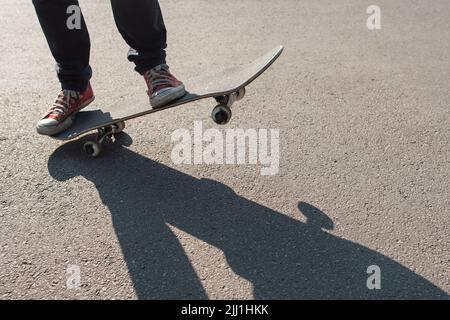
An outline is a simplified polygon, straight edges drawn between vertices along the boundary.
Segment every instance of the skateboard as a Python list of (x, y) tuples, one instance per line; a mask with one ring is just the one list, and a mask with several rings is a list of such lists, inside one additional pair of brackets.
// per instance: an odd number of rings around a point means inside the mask
[(104, 142), (111, 140), (117, 134), (124, 130), (126, 121), (139, 117), (186, 104), (203, 99), (211, 98), (215, 100), (216, 105), (213, 110), (211, 116), (214, 122), (221, 125), (228, 123), (232, 115), (231, 108), (234, 103), (244, 98), (247, 86), (256, 79), (274, 63), (283, 51), (283, 46), (278, 46), (252, 62), (248, 64), (221, 69), (216, 69), (183, 82), (188, 93), (183, 97), (174, 101), (163, 107), (152, 109), (150, 105), (148, 96), (144, 93), (139, 91), (134, 94), (120, 97), (110, 106), (103, 108), (89, 106), (78, 113), (72, 126), (65, 131), (54, 136), (52, 138), (63, 141), (71, 140), (96, 130), (97, 134), (95, 140), (91, 140), (84, 143), (83, 149), (86, 154), (92, 157), (96, 157), (100, 155)]

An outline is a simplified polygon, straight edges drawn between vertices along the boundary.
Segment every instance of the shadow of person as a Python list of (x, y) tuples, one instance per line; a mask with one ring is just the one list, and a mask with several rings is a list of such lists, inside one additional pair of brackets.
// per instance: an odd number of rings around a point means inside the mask
[[(63, 181), (75, 176), (82, 176), (94, 183), (104, 204), (109, 208), (116, 233), (138, 297), (142, 299), (205, 299), (207, 295), (178, 240), (169, 227), (173, 226), (223, 251), (229, 265), (236, 274), (251, 282), (255, 299), (339, 299), (438, 298), (449, 299), (447, 293), (398, 263), (376, 252), (358, 244), (334, 236), (325, 231), (333, 229), (333, 222), (320, 210), (309, 204), (300, 201), (298, 208), (307, 218), (306, 224), (240, 196), (224, 184), (208, 179), (198, 179), (137, 154), (117, 143), (110, 146), (108, 151), (100, 159), (89, 159), (80, 153), (79, 142), (64, 144), (50, 156), (48, 163), (49, 174), (56, 180)], [(369, 290), (367, 286), (367, 268), (373, 265), (379, 266), (381, 273), (381, 290)]]

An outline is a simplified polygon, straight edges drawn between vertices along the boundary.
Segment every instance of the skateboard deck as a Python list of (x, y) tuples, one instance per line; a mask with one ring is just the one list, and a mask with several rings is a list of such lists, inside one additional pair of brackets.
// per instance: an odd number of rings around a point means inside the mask
[[(230, 107), (245, 95), (245, 87), (256, 79), (274, 63), (283, 51), (283, 46), (277, 46), (259, 58), (248, 64), (234, 66), (222, 69), (215, 69), (191, 79), (184, 81), (187, 94), (183, 97), (163, 107), (152, 109), (150, 105), (148, 96), (140, 89), (134, 93), (121, 96), (111, 105), (103, 108), (93, 105), (89, 106), (78, 113), (72, 126), (65, 131), (54, 136), (52, 138), (65, 141), (73, 139), (98, 129), (97, 142), (102, 143), (104, 137), (123, 131), (125, 121), (142, 116), (179, 106), (202, 99), (213, 98), (220, 104), (213, 110), (213, 121), (222, 124), (227, 122), (231, 116)], [(214, 116), (216, 111), (218, 116)]]

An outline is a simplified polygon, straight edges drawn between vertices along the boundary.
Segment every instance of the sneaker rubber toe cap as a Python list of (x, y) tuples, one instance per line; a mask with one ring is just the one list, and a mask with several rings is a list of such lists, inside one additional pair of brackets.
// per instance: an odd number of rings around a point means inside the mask
[(60, 132), (65, 130), (70, 124), (70, 123), (69, 119), (64, 122), (65, 123), (60, 123), (56, 120), (51, 118), (44, 118), (37, 123), (36, 129), (39, 134), (48, 135), (54, 135)]

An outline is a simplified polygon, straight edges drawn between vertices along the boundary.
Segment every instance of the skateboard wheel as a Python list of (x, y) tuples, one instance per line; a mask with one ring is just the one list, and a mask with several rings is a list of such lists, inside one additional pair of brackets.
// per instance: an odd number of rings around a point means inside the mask
[(122, 132), (125, 128), (125, 123), (126, 122), (123, 121), (119, 122), (113, 125), (113, 129), (114, 133), (118, 133)]
[(83, 147), (84, 152), (91, 157), (97, 157), (100, 155), (101, 151), (101, 144), (95, 141), (89, 141), (85, 143)]
[(216, 102), (222, 105), (227, 105), (229, 100), (229, 97), (225, 95), (223, 96), (219, 96), (215, 97)]
[(223, 125), (227, 124), (230, 120), (232, 115), (231, 109), (228, 106), (224, 105), (217, 105), (213, 110), (211, 115), (213, 120), (216, 124)]
[(246, 93), (246, 90), (244, 86), (243, 88), (239, 89), (238, 93), (237, 91), (236, 101), (242, 100), (244, 97)]

